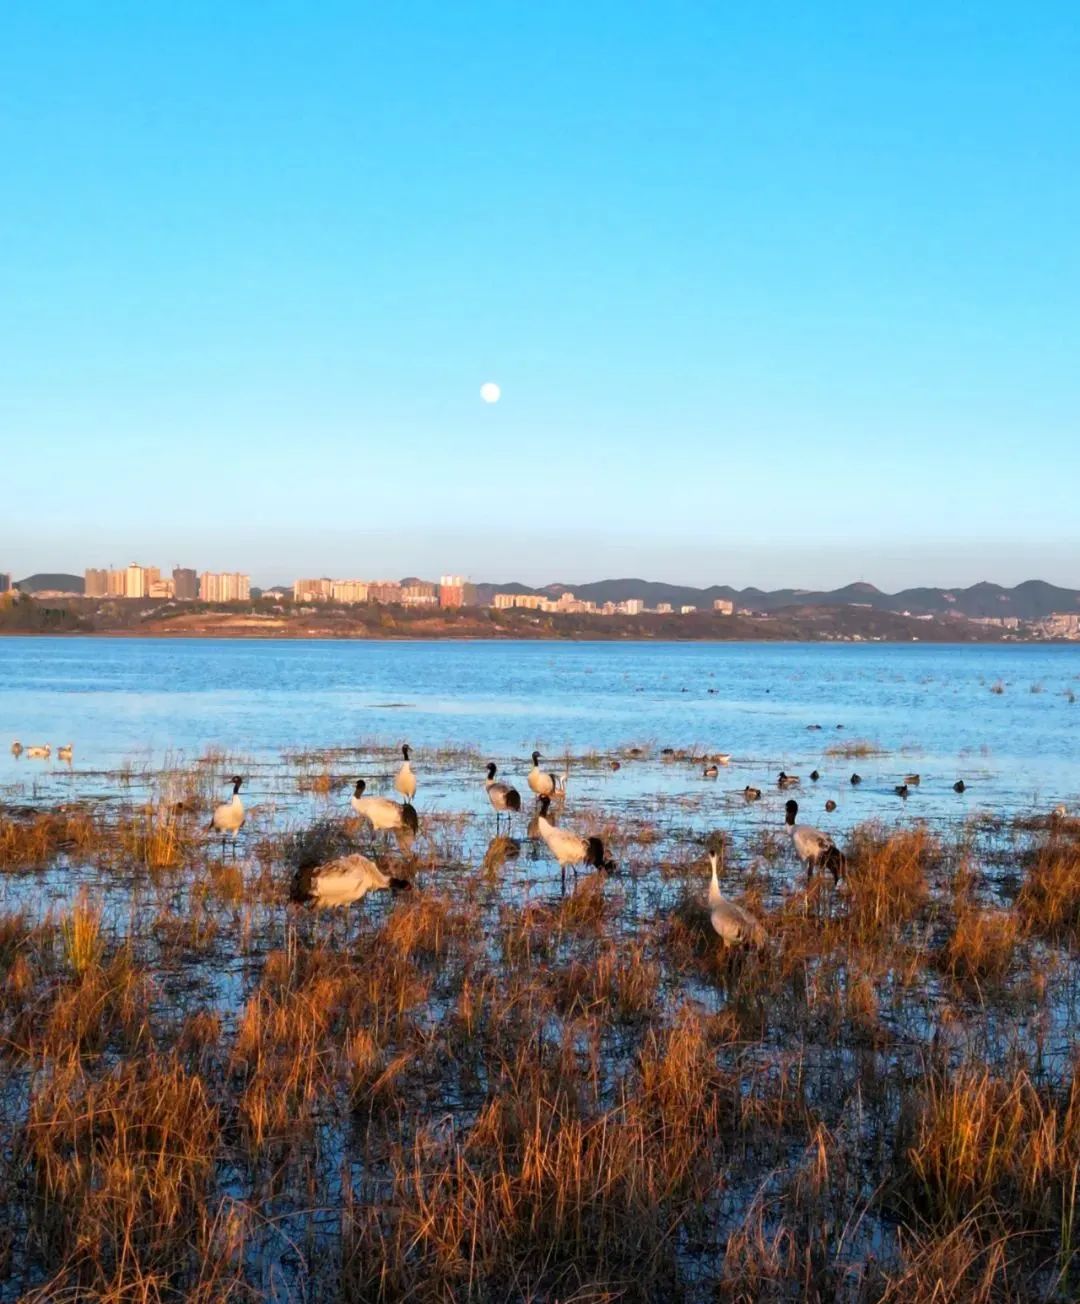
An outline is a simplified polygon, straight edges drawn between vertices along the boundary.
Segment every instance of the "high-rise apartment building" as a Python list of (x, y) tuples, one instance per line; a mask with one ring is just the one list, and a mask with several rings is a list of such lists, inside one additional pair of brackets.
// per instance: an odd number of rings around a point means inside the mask
[(5, 593), (10, 591), (12, 587), (11, 574), (4, 572), (0, 572), (0, 593)]
[(402, 603), (402, 587), (400, 583), (395, 581), (375, 581), (368, 584), (368, 601), (385, 605), (398, 604)]
[(203, 602), (218, 603), (237, 601), (247, 601), (250, 597), (250, 575), (238, 573), (214, 573), (206, 572), (199, 577), (199, 597)]
[(332, 596), (333, 581), (327, 578), (300, 579), (295, 582), (293, 588), (294, 601), (298, 602), (329, 601)]
[(84, 575), (84, 594), (88, 597), (104, 597), (108, 595), (109, 589), (109, 571), (104, 568), (86, 568)]
[(346, 604), (352, 604), (367, 603), (369, 594), (369, 586), (366, 581), (354, 580), (336, 580), (331, 582), (331, 596), (332, 600)]
[(433, 607), (439, 605), (439, 587), (432, 583), (420, 581), (400, 588), (400, 596), (397, 600), (407, 607)]
[(191, 601), (198, 597), (198, 581), (196, 571), (192, 568), (185, 568), (177, 567), (173, 569), (172, 576), (174, 595), (177, 600)]
[(150, 596), (150, 588), (160, 577), (159, 567), (146, 567), (133, 563), (126, 568), (123, 596), (130, 598), (142, 598)]
[(459, 576), (444, 575), (440, 578), (438, 590), (440, 607), (447, 609), (460, 607), (464, 605), (465, 595), (465, 582), (463, 577)]

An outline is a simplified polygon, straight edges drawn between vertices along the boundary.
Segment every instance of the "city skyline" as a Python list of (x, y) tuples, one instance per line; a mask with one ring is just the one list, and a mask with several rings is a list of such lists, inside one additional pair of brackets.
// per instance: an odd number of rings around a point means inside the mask
[[(516, 12), (482, 2), (465, 13), (424, 3), (374, 16), (334, 2), (311, 13), (221, 11), (198, 2), (167, 14), (123, 3), (107, 17), (69, 4), (22, 7), (4, 16), (8, 113), (0, 116), (7, 199), (0, 215), (0, 416), (11, 495), (3, 548), (14, 571), (61, 566), (88, 550), (120, 560), (137, 548), (200, 562), (223, 556), (264, 584), (319, 570), (327, 557), (382, 573), (493, 573), (576, 582), (592, 574), (729, 575), (736, 584), (826, 586), (861, 577), (883, 586), (1074, 577), (1080, 542), (1073, 503), (1080, 417), (1080, 272), (1074, 235), (1080, 211), (1080, 98), (1072, 7), (1052, 2), (1031, 15), (1007, 4), (792, 10), (781, 22), (760, 11), (590, 7)], [(501, 386), (497, 404), (480, 397), (486, 382)]]

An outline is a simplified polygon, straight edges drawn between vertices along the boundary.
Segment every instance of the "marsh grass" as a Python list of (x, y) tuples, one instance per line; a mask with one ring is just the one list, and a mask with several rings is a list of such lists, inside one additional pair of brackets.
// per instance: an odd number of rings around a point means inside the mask
[[(0, 1167), (0, 1294), (10, 1298), (130, 1301), (296, 1298), (455, 1300), (927, 1301), (1077, 1298), (1074, 1234), (1080, 1153), (1080, 1095), (1069, 1059), (1029, 1030), (1078, 988), (1072, 957), (1080, 919), (1080, 844), (1062, 821), (974, 832), (864, 826), (847, 838), (848, 874), (841, 886), (794, 870), (786, 842), (760, 823), (730, 836), (722, 868), (724, 891), (762, 919), (768, 939), (759, 951), (724, 953), (709, 922), (701, 838), (725, 819), (691, 792), (617, 811), (574, 795), (567, 822), (612, 842), (620, 874), (569, 876), (565, 893), (543, 847), (521, 828), (493, 839), (488, 819), (434, 811), (413, 846), (384, 846), (349, 820), (329, 816), (314, 780), (347, 772), (354, 753), (307, 755), (264, 782), (284, 803), (233, 860), (212, 854), (193, 810), (213, 796), (222, 758), (141, 778), (104, 810), (28, 811), (0, 822), (0, 852), (14, 906), (0, 915), (0, 1131), (8, 1161)], [(361, 847), (415, 886), (396, 898), (383, 891), (332, 917), (287, 904), (291, 874)], [(988, 845), (1018, 847), (1024, 873), (1015, 906), (997, 892)], [(67, 891), (53, 912), (38, 901), (40, 884)]]
[(836, 758), (847, 759), (878, 757), (888, 755), (888, 751), (879, 744), (865, 739), (853, 739), (834, 743), (825, 748), (825, 755)]

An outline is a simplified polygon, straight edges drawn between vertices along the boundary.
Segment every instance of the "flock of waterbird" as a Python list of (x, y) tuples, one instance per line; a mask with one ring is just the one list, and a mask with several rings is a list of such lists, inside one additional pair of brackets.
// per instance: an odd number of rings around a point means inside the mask
[[(530, 836), (538, 836), (559, 866), (564, 888), (567, 869), (590, 868), (607, 875), (618, 870), (600, 836), (580, 834), (556, 823), (552, 817), (552, 800), (565, 795), (567, 777), (540, 769), (541, 753), (534, 751), (526, 782), (536, 799), (536, 812), (529, 826)], [(291, 885), (292, 900), (322, 906), (346, 906), (361, 901), (370, 890), (407, 890), (412, 883), (387, 873), (370, 859), (356, 852), (297, 870)], [(414, 800), (418, 781), (411, 765), (410, 746), (402, 746), (402, 763), (393, 783), (402, 800), (366, 794), (366, 781), (358, 778), (350, 802), (351, 811), (378, 832), (409, 838), (420, 830)], [(718, 881), (723, 845), (722, 835), (713, 834), (707, 845), (711, 874), (706, 901), (711, 925), (725, 948), (746, 945), (760, 947), (765, 942), (765, 928), (749, 911), (723, 895)], [(793, 797), (786, 801), (784, 829), (809, 882), (817, 871), (828, 871), (836, 885), (845, 876), (847, 857), (829, 833), (798, 820), (799, 804)], [(495, 815), (497, 835), (502, 821), (522, 812), (522, 794), (511, 784), (499, 779), (497, 764), (489, 762), (483, 788)], [(215, 808), (209, 830), (222, 836), (222, 851), (230, 838), (234, 842), (246, 818), (240, 794), (242, 776), (232, 776), (233, 796)], [(802, 778), (779, 771), (777, 785), (781, 791), (798, 787)], [(761, 799), (761, 790), (747, 786), (742, 796), (749, 801)], [(704, 777), (711, 777), (715, 765), (729, 763), (729, 755), (705, 766)], [(906, 775), (903, 793), (920, 783), (920, 775)], [(956, 792), (965, 791), (962, 779), (953, 785)], [(816, 783), (821, 777), (817, 769), (808, 777)], [(856, 786), (862, 779), (855, 773), (850, 782)], [(835, 809), (832, 800), (825, 807)]]
[[(564, 888), (567, 869), (590, 868), (602, 873), (615, 873), (616, 867), (599, 836), (579, 834), (555, 823), (551, 816), (551, 801), (565, 795), (567, 776), (540, 769), (541, 752), (533, 751), (526, 783), (536, 798), (536, 813), (530, 825), (530, 835), (538, 835), (559, 867)], [(361, 901), (370, 890), (406, 890), (411, 882), (383, 872), (376, 862), (356, 852), (296, 871), (291, 888), (292, 900), (324, 906), (346, 906)], [(366, 794), (366, 781), (358, 778), (350, 802), (351, 811), (378, 832), (410, 838), (420, 830), (414, 800), (418, 781), (411, 765), (411, 747), (405, 743), (393, 787), (403, 800)], [(723, 841), (715, 834), (707, 846), (712, 875), (706, 901), (712, 926), (725, 947), (764, 944), (764, 928), (754, 916), (722, 894), (718, 876)], [(799, 803), (792, 798), (785, 803), (785, 829), (796, 856), (811, 880), (815, 871), (828, 871), (836, 884), (845, 876), (846, 857), (829, 833), (798, 821)], [(235, 855), (236, 839), (246, 819), (240, 792), (244, 778), (235, 774), (229, 781), (233, 789), (231, 798), (215, 807), (208, 830), (222, 837), (222, 853), (230, 840)], [(496, 834), (502, 821), (522, 811), (522, 795), (513, 785), (499, 779), (496, 763), (486, 765), (485, 792), (496, 818)], [(16, 740), (10, 748), (15, 758), (50, 759), (50, 745), (25, 746)], [(702, 777), (715, 778), (732, 757), (723, 752), (705, 764)], [(921, 775), (910, 773), (893, 790), (902, 799), (921, 783)], [(800, 787), (802, 778), (780, 771), (776, 781), (780, 791)], [(762, 789), (747, 785), (742, 794), (746, 802), (761, 800)], [(58, 747), (59, 760), (72, 761), (73, 744)], [(951, 785), (958, 794), (967, 790), (963, 778)], [(852, 773), (850, 785), (861, 785), (861, 775)], [(808, 775), (814, 784), (822, 777), (816, 769)], [(837, 803), (829, 799), (824, 809), (834, 811)]]
[[(24, 755), (29, 759), (39, 759), (46, 760), (51, 758), (52, 748), (50, 744), (24, 746), (18, 739), (11, 743), (11, 754), (18, 759)], [(70, 743), (57, 747), (57, 756), (59, 760), (70, 763), (73, 759), (73, 744)]]

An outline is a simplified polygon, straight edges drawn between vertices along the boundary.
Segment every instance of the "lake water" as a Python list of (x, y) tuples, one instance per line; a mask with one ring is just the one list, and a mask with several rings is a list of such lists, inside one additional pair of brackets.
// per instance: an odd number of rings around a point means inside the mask
[[(846, 824), (901, 804), (891, 791), (907, 771), (920, 771), (923, 783), (904, 808), (908, 817), (987, 808), (1001, 813), (1080, 801), (1079, 706), (1080, 648), (1071, 646), (634, 643), (267, 641), (144, 639), (0, 638), (0, 738), (53, 744), (52, 762), (17, 761), (0, 748), (0, 783), (23, 785), (32, 774), (47, 791), (49, 773), (62, 774), (54, 749), (68, 740), (75, 744), (75, 771), (112, 769), (126, 760), (156, 765), (168, 754), (194, 756), (211, 746), (264, 762), (288, 750), (409, 741), (417, 748), (466, 743), (519, 776), (534, 745), (550, 757), (634, 745), (731, 752), (733, 761), (716, 782), (730, 796), (748, 783), (773, 788), (779, 768), (805, 776), (815, 766), (824, 776), (813, 790), (815, 807), (831, 795), (842, 804), (837, 819)], [(879, 745), (885, 754), (851, 759), (829, 751), (861, 738)], [(601, 779), (614, 797), (634, 793), (634, 766)], [(686, 764), (668, 782), (700, 786), (700, 767)], [(962, 800), (951, 789), (960, 775), (970, 786)], [(865, 779), (857, 790), (848, 781), (853, 769)]]

